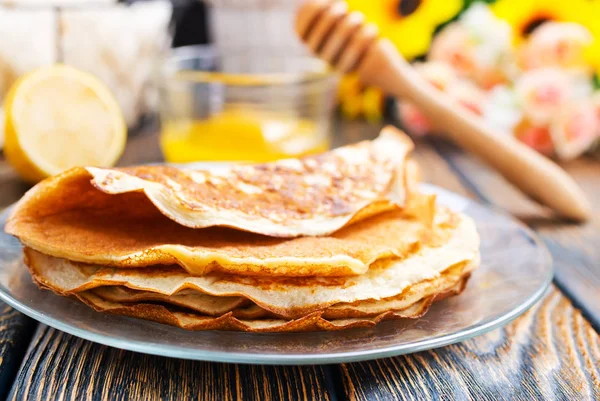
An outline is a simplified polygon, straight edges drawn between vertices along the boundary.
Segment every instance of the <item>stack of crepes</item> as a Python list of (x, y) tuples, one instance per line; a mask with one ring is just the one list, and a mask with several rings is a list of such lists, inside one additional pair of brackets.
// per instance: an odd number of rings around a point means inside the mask
[(479, 262), (479, 238), (471, 218), (436, 205), (435, 197), (417, 192), (415, 165), (408, 158), (414, 144), (402, 133), (389, 126), (377, 139), (342, 147), (323, 154), (256, 165), (231, 165), (204, 170), (157, 166), (110, 169), (88, 167), (76, 168), (48, 179), (31, 189), (13, 210), (5, 229), (23, 242), (25, 261), (37, 285), (61, 295), (76, 298), (99, 311), (131, 316), (195, 330), (211, 329), (272, 332), (339, 329), (370, 326), (387, 319), (421, 317), (433, 301), (461, 292), (471, 272)]

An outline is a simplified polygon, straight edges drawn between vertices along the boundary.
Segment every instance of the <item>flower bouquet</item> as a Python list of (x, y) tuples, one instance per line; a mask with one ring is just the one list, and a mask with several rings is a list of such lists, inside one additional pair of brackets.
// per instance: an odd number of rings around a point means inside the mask
[[(562, 159), (575, 158), (593, 147), (600, 137), (600, 91), (595, 91), (600, 55), (597, 50), (600, 27), (593, 24), (594, 14), (600, 18), (600, 4), (588, 1), (564, 3), (556, 1), (528, 0), (501, 0), (489, 5), (478, 1), (465, 5), (458, 1), (412, 0), (384, 1), (368, 6), (359, 1), (347, 0), (351, 8), (363, 11), (368, 19), (380, 26), (382, 36), (390, 38), (405, 56), (414, 60), (414, 66), (426, 80), (455, 100), (457, 107), (463, 107), (480, 116), (487, 122), (544, 154)], [(381, 116), (383, 94), (372, 88), (362, 88), (354, 76), (344, 77), (339, 92), (342, 113), (349, 117), (363, 115), (374, 121)], [(444, 128), (438, 127), (407, 100), (397, 99), (398, 116), (406, 130), (415, 135), (425, 135)], [(412, 4), (412, 14), (401, 15), (409, 9), (408, 3)], [(441, 22), (454, 18), (440, 27)]]

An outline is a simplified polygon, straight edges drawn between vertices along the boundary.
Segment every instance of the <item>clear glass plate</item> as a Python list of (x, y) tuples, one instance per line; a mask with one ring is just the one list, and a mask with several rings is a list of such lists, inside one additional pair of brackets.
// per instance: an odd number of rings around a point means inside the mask
[[(523, 313), (542, 297), (552, 279), (552, 262), (547, 249), (528, 228), (508, 217), (457, 195), (436, 187), (423, 185), (424, 191), (437, 193), (441, 203), (470, 215), (476, 222), (481, 238), (482, 266), (474, 273), (462, 295), (436, 303), (424, 317), (414, 320), (385, 322), (368, 329), (357, 329), (335, 332), (319, 332), (272, 334), (210, 331), (192, 332), (169, 326), (121, 316), (99, 313), (80, 303), (37, 288), (22, 261), (21, 246), (16, 239), (4, 233), (0, 233), (0, 298), (14, 308), (43, 323), (73, 335), (95, 342), (127, 350), (172, 357), (222, 362), (262, 364), (307, 364), (348, 362), (386, 357), (434, 348), (462, 341), (502, 326)], [(0, 225), (5, 226), (8, 210), (0, 214)]]

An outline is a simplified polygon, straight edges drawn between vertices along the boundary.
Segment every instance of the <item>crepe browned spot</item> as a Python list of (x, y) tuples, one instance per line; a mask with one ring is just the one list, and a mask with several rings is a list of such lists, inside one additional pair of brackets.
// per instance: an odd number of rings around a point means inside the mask
[(167, 295), (173, 295), (184, 289), (190, 289), (218, 297), (238, 296), (246, 298), (272, 313), (289, 318), (301, 316), (342, 302), (347, 303), (363, 300), (394, 297), (413, 285), (438, 277), (446, 270), (458, 264), (465, 263), (477, 267), (479, 239), (473, 223), (468, 217), (440, 208), (436, 217), (431, 237), (418, 248), (401, 258), (391, 257), (375, 261), (363, 275), (336, 277), (294, 277), (240, 276), (228, 274), (209, 274), (202, 276), (192, 276), (178, 266), (156, 266), (134, 269), (127, 269), (79, 263), (46, 255), (30, 249), (25, 249), (26, 261), (36, 281), (40, 284), (64, 295), (72, 295), (92, 288), (115, 285)]

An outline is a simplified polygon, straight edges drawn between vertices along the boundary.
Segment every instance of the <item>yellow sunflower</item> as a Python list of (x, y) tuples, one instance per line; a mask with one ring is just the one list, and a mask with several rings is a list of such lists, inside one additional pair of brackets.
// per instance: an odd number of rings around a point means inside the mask
[(592, 31), (593, 26), (592, 9), (592, 3), (588, 0), (571, 0), (567, 1), (561, 0), (499, 0), (491, 6), (496, 16), (507, 21), (511, 25), (516, 43), (518, 43), (528, 36), (533, 30), (545, 22), (549, 21), (566, 22), (575, 22), (580, 24)]
[(384, 94), (379, 88), (365, 88), (359, 81), (357, 74), (353, 73), (343, 77), (339, 85), (337, 95), (340, 108), (342, 114), (345, 118), (350, 120), (362, 117), (366, 118), (370, 122), (378, 122), (383, 118)]
[(350, 9), (363, 13), (368, 21), (377, 25), (382, 36), (390, 39), (404, 56), (409, 59), (426, 53), (430, 45), (435, 28), (442, 23), (449, 20), (459, 13), (463, 5), (463, 0), (346, 0)]
[[(458, 14), (463, 7), (463, 0), (346, 0), (350, 10), (362, 12), (365, 16), (366, 20), (377, 25), (381, 36), (390, 39), (407, 60), (424, 54), (428, 51), (435, 28)], [(365, 88), (360, 84), (356, 75), (344, 76), (339, 86), (338, 99), (342, 114), (350, 120), (362, 116), (372, 122), (377, 122), (382, 119), (384, 104), (384, 95), (381, 90), (374, 88)]]
[(585, 25), (590, 31), (594, 39), (592, 45), (587, 50), (587, 57), (596, 68), (596, 74), (600, 79), (600, 23), (597, 21), (600, 21), (600, 0), (594, 0), (590, 5), (591, 11), (587, 14), (586, 19), (587, 21)]
[(362, 88), (356, 72), (351, 74), (348, 74), (342, 77), (338, 86), (337, 99), (343, 116), (350, 120), (357, 118), (362, 114), (362, 103), (361, 96)]
[(369, 87), (363, 92), (362, 96), (362, 100), (363, 114), (368, 121), (373, 123), (377, 123), (382, 121), (385, 102), (385, 95), (379, 88)]

